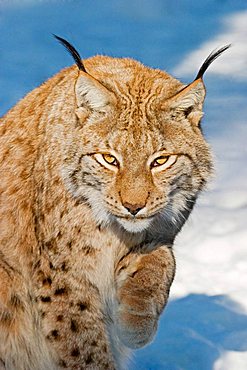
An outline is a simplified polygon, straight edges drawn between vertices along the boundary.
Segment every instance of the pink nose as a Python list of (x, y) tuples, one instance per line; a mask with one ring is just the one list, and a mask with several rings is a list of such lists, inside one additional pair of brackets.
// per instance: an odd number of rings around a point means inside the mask
[(133, 215), (136, 215), (139, 211), (145, 207), (145, 204), (133, 204), (126, 202), (124, 202), (123, 205), (128, 211), (130, 213)]

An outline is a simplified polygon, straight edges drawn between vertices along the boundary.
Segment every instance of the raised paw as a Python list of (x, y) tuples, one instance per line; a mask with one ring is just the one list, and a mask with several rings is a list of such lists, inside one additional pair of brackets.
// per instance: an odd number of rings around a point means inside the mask
[(173, 255), (170, 249), (166, 247), (162, 247), (152, 252), (145, 254), (131, 254), (122, 260), (118, 268), (117, 283), (117, 295), (118, 303), (115, 317), (115, 321), (118, 336), (125, 345), (130, 348), (139, 348), (151, 341), (156, 331), (159, 317), (167, 301), (170, 287), (173, 280), (175, 269), (175, 264)]

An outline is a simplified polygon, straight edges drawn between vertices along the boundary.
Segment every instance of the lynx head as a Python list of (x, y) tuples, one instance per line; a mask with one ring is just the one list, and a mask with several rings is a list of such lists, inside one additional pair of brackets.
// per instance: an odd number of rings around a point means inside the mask
[(145, 67), (140, 63), (130, 59), (120, 59), (100, 56), (89, 59), (83, 64), (79, 55), (73, 47), (65, 40), (57, 37), (73, 56), (79, 69), (78, 77), (75, 82), (75, 93), (77, 126), (71, 136), (67, 154), (64, 175), (68, 187), (74, 196), (85, 200), (91, 206), (97, 224), (109, 224), (116, 223), (129, 232), (141, 232), (162, 225), (171, 229), (173, 238), (189, 215), (198, 194), (209, 178), (212, 171), (212, 162), (209, 148), (203, 137), (200, 124), (205, 93), (205, 89), (202, 77), (209, 64), (230, 46), (224, 47), (213, 53), (206, 59), (194, 81), (186, 86), (164, 72)]

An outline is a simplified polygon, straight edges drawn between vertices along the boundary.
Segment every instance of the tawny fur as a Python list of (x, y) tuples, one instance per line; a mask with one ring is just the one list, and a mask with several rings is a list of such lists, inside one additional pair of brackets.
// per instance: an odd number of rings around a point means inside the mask
[[(160, 313), (166, 304), (175, 269), (172, 247), (174, 239), (192, 210), (196, 197), (211, 174), (212, 164), (209, 148), (202, 135), (199, 124), (205, 92), (201, 78), (183, 90), (184, 85), (164, 72), (148, 68), (133, 60), (98, 56), (84, 61), (87, 74), (73, 66), (64, 70), (30, 93), (0, 120), (0, 316), (0, 369), (14, 370), (81, 369), (125, 369), (124, 361), (130, 349), (139, 348), (150, 342), (155, 334)], [(162, 171), (150, 163), (162, 154), (174, 159), (173, 163)], [(114, 155), (119, 162), (118, 166), (100, 163), (95, 157), (96, 153)], [(131, 211), (140, 209), (135, 217)]]

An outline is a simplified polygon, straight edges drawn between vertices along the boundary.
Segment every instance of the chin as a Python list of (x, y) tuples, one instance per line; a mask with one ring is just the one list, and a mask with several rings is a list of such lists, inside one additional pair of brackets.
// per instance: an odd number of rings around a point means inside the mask
[(117, 218), (118, 223), (127, 231), (131, 233), (136, 233), (145, 231), (150, 226), (151, 222), (151, 220), (149, 219), (135, 219), (131, 220), (119, 219)]

